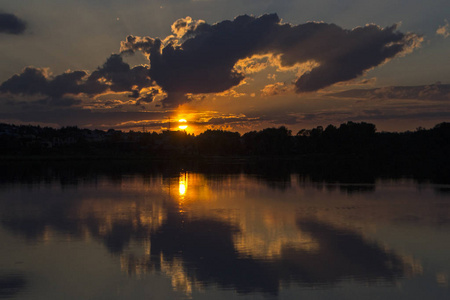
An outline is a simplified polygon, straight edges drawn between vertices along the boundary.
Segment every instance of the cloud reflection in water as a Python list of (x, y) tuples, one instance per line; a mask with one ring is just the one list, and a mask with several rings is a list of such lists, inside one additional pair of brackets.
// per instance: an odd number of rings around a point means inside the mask
[[(383, 282), (389, 284), (414, 272), (412, 265), (398, 254), (388, 251), (376, 243), (368, 240), (360, 233), (350, 228), (340, 227), (325, 219), (298, 215), (291, 203), (274, 202), (270, 193), (278, 194), (280, 190), (263, 187), (258, 179), (245, 176), (206, 176), (194, 173), (182, 173), (174, 177), (165, 178), (158, 175), (153, 178), (127, 177), (113, 183), (105, 179), (96, 180), (95, 185), (83, 184), (72, 190), (64, 189), (52, 196), (48, 194), (52, 189), (29, 191), (34, 197), (32, 201), (26, 197), (2, 202), (1, 224), (5, 228), (32, 241), (52, 236), (51, 231), (56, 234), (85, 239), (93, 238), (101, 243), (112, 253), (120, 257), (121, 269), (129, 274), (162, 273), (171, 278), (173, 288), (188, 293), (211, 285), (244, 293), (258, 292), (274, 295), (279, 293), (281, 286), (295, 284), (307, 287), (322, 286), (332, 286), (352, 278), (358, 282), (371, 283)], [(138, 243), (144, 249), (139, 252), (132, 252), (129, 245)], [(260, 198), (264, 193), (268, 199)], [(213, 206), (223, 207), (216, 210)]]

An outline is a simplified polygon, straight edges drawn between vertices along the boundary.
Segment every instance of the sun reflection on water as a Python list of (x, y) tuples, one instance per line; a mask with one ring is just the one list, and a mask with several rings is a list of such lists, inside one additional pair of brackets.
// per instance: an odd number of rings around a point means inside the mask
[(184, 199), (185, 193), (186, 195), (187, 185), (187, 174), (183, 174), (185, 175), (180, 176), (179, 183), (179, 193), (180, 197)]

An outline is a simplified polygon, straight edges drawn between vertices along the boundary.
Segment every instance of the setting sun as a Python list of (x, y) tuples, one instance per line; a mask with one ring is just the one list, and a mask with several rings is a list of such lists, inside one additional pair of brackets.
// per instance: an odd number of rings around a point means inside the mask
[(188, 127), (185, 123), (188, 122), (184, 119), (180, 119), (179, 121), (180, 125), (178, 127), (179, 129), (184, 130)]

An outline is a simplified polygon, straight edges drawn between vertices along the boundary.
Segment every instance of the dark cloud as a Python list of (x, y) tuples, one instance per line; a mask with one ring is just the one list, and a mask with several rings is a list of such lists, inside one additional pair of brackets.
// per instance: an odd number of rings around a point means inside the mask
[(379, 99), (413, 99), (437, 101), (441, 101), (450, 100), (450, 84), (444, 84), (436, 83), (436, 84), (420, 86), (397, 86), (369, 89), (354, 89), (332, 94), (330, 95), (333, 96), (343, 98)]
[(368, 25), (351, 30), (347, 30), (333, 24), (319, 23), (308, 23), (300, 25), (282, 24), (276, 13), (259, 17), (240, 16), (231, 21), (224, 21), (211, 25), (186, 18), (175, 22), (172, 28), (174, 35), (162, 40), (158, 38), (129, 36), (121, 45), (121, 51), (127, 53), (142, 51), (149, 57), (151, 65), (149, 72), (151, 78), (169, 94), (168, 98), (163, 102), (167, 106), (175, 106), (187, 101), (185, 94), (211, 93), (222, 92), (236, 86), (243, 80), (245, 75), (234, 68), (239, 60), (252, 57), (254, 55), (274, 55), (278, 57), (282, 66), (287, 67), (313, 61), (317, 64), (311, 71), (300, 76), (295, 83), (297, 93), (315, 91), (335, 83), (353, 79), (361, 75), (366, 71), (396, 56), (406, 52), (417, 46), (421, 40), (419, 36), (410, 33), (406, 34), (397, 31), (397, 26), (382, 28), (375, 25)]
[(20, 34), (21, 34), (25, 31), (26, 27), (26, 26), (25, 22), (21, 20), (16, 16), (12, 14), (6, 13), (1, 13), (0, 11), (0, 33), (15, 34), (15, 35)]
[(21, 95), (36, 95), (45, 96), (42, 99), (30, 102), (14, 103), (22, 106), (24, 110), (58, 107), (68, 107), (81, 104), (81, 100), (69, 96), (81, 94), (94, 95), (106, 91), (108, 87), (104, 84), (88, 78), (88, 74), (84, 71), (77, 71), (69, 72), (53, 77), (48, 76), (45, 70), (31, 67), (28, 67), (20, 74), (15, 75), (0, 85), (0, 92)]
[(78, 94), (82, 93), (91, 94), (95, 94), (103, 92), (107, 89), (106, 85), (88, 78), (86, 71), (70, 71), (60, 75), (52, 77), (47, 74), (46, 70), (32, 67), (27, 67), (19, 74), (15, 75), (0, 85), (0, 92), (5, 93), (9, 93), (19, 95), (44, 95), (52, 97), (60, 97), (66, 94)]
[(47, 99), (47, 104), (51, 106), (58, 107), (67, 107), (81, 104), (82, 101), (79, 99), (72, 98), (66, 97), (62, 97), (64, 98), (51, 98)]
[(72, 94), (76, 95), (81, 94), (94, 95), (102, 93), (107, 90), (107, 86), (97, 80), (93, 80), (89, 78), (87, 72), (83, 71), (74, 71), (72, 72), (67, 72), (63, 74), (59, 75), (48, 81), (48, 88), (46, 92), (49, 96), (56, 97), (60, 97), (67, 94)]
[(419, 120), (423, 121), (426, 120), (430, 120), (434, 122), (434, 123), (439, 122), (435, 120), (448, 120), (450, 117), (450, 111), (446, 111), (445, 109), (441, 111), (432, 111), (414, 112), (410, 112), (406, 113), (403, 111), (398, 111), (390, 112), (383, 114), (373, 114), (369, 115), (368, 113), (364, 114), (358, 115), (351, 119), (355, 121), (374, 120)]
[(21, 74), (17, 74), (13, 76), (9, 79), (0, 85), (0, 92), (8, 92), (14, 94), (28, 95), (41, 94), (46, 94), (48, 85), (47, 76), (45, 73), (45, 70), (31, 67), (28, 67), (23, 70)]
[(182, 92), (171, 92), (173, 91), (169, 92), (168, 93), (167, 97), (163, 100), (163, 105), (166, 107), (175, 107), (181, 104), (190, 102), (191, 100), (192, 99), (188, 97)]
[(127, 122), (132, 122), (136, 123), (141, 122), (148, 122), (148, 120), (158, 120), (166, 118), (169, 114), (165, 112), (127, 112), (109, 111), (106, 113), (103, 111), (96, 111), (74, 107), (68, 107), (56, 106), (53, 110), (35, 108), (30, 110), (23, 110), (19, 112), (15, 112), (7, 113), (0, 110), (0, 120), (15, 120), (24, 123), (34, 122), (39, 123), (48, 123), (57, 124), (61, 126), (71, 126), (76, 125), (81, 127), (98, 128), (116, 128), (120, 127), (119, 124), (123, 124)]
[(112, 54), (107, 60), (102, 67), (99, 68), (90, 75), (89, 80), (94, 81), (105, 79), (109, 82), (109, 89), (114, 92), (124, 92), (131, 91), (133, 96), (142, 88), (152, 86), (152, 81), (149, 76), (148, 71), (148, 67), (142, 66), (137, 66), (133, 68), (123, 61), (122, 55)]
[(308, 36), (295, 42), (296, 45), (286, 48), (285, 53), (281, 56), (283, 64), (289, 65), (307, 60), (312, 60), (320, 64), (309, 72), (299, 77), (295, 84), (298, 92), (314, 91), (331, 85), (335, 83), (353, 79), (361, 75), (366, 71), (416, 46), (420, 38), (413, 34), (404, 34), (397, 31), (397, 25), (385, 28), (381, 28), (375, 25), (368, 25), (350, 30), (345, 30), (333, 24), (317, 23), (310, 23), (294, 27), (292, 39), (296, 36)]
[[(433, 125), (439, 122), (439, 120), (448, 120), (450, 117), (450, 112), (447, 107), (433, 108), (431, 109), (427, 107), (407, 108), (402, 107), (397, 109), (375, 109), (363, 110), (359, 112), (352, 111), (338, 112), (329, 112), (311, 113), (299, 115), (298, 119), (299, 123), (312, 124), (343, 123), (351, 120), (354, 122), (369, 122), (390, 121), (410, 121), (411, 124), (417, 124), (417, 120), (421, 121), (421, 126), (423, 126), (425, 121), (431, 125)], [(414, 125), (411, 125), (411, 127), (405, 130), (415, 129)]]
[[(0, 85), (0, 92), (21, 95), (43, 95), (58, 99), (66, 95), (75, 95), (84, 94), (90, 96), (95, 96), (103, 93), (107, 91), (118, 92), (130, 92), (132, 97), (136, 98), (140, 97), (140, 89), (152, 86), (153, 82), (148, 75), (148, 67), (142, 66), (131, 67), (125, 63), (120, 55), (114, 54), (109, 57), (105, 63), (90, 75), (85, 71), (71, 71), (55, 76), (50, 76), (45, 69), (30, 67), (25, 68), (22, 72), (11, 77)], [(148, 100), (150, 96), (146, 94), (143, 97)]]
[(210, 125), (214, 126), (225, 125), (238, 124), (242, 124), (252, 122), (259, 122), (259, 117), (251, 118), (244, 116), (218, 116), (220, 117), (215, 117), (208, 119), (210, 120), (202, 121), (199, 120), (195, 121), (190, 121), (189, 124), (199, 126), (205, 126)]
[(23, 112), (30, 111), (35, 113), (39, 110), (45, 109), (60, 108), (73, 106), (78, 105), (82, 103), (81, 99), (77, 99), (72, 97), (65, 96), (61, 97), (47, 97), (36, 100), (28, 101), (19, 101), (11, 99), (6, 98), (1, 98), (0, 102), (8, 106), (8, 107), (19, 108)]
[(266, 121), (273, 124), (286, 125), (293, 125), (299, 123), (299, 117), (295, 115), (289, 114), (276, 114), (268, 116), (266, 115), (259, 117), (260, 121)]

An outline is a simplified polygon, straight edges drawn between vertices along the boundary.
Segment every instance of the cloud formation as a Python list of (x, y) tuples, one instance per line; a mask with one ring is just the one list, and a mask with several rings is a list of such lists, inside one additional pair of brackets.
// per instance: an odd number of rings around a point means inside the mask
[(274, 96), (282, 94), (284, 94), (290, 91), (290, 88), (283, 82), (277, 82), (275, 83), (266, 85), (261, 91), (261, 95), (266, 96)]
[(436, 84), (420, 86), (397, 86), (369, 89), (354, 89), (332, 94), (329, 95), (341, 98), (351, 98), (374, 99), (414, 99), (436, 101), (441, 101), (450, 100), (450, 84), (444, 84), (436, 83)]
[(20, 19), (16, 16), (12, 14), (6, 13), (1, 13), (0, 11), (0, 33), (14, 34), (16, 35), (21, 34), (25, 31), (26, 27), (26, 26), (25, 22)]
[[(129, 97), (136, 99), (136, 105), (152, 102), (156, 96), (163, 97), (162, 104), (166, 107), (175, 107), (209, 93), (222, 94), (243, 83), (246, 75), (257, 72), (273, 64), (281, 70), (297, 70), (298, 74), (293, 85), (288, 86), (277, 84), (266, 87), (263, 93), (269, 95), (294, 90), (298, 93), (315, 91), (337, 83), (355, 79), (366, 71), (402, 54), (409, 52), (420, 44), (422, 38), (416, 34), (399, 32), (396, 25), (384, 28), (372, 24), (348, 30), (333, 24), (311, 22), (299, 25), (284, 24), (275, 13), (258, 17), (245, 15), (211, 25), (203, 21), (196, 21), (188, 17), (176, 21), (172, 26), (173, 34), (163, 39), (158, 38), (129, 36), (121, 44), (121, 54), (112, 54), (103, 65), (91, 73), (82, 70), (70, 71), (53, 77), (47, 70), (31, 67), (25, 68), (22, 73), (13, 76), (0, 85), (0, 92), (21, 95), (41, 95), (53, 99), (81, 94), (92, 98), (108, 92), (117, 93), (129, 93)], [(124, 55), (131, 54), (139, 50), (148, 57), (150, 65), (130, 67), (123, 59)]]
[(447, 20), (445, 20), (445, 24), (441, 26), (437, 29), (436, 34), (441, 35), (445, 38), (449, 37), (450, 35), (450, 25)]
[(297, 93), (315, 91), (336, 83), (353, 79), (361, 75), (366, 71), (383, 63), (390, 59), (410, 51), (421, 43), (422, 38), (416, 34), (399, 32), (396, 25), (384, 28), (374, 25), (368, 25), (350, 30), (345, 29), (333, 24), (311, 22), (299, 25), (284, 24), (275, 13), (258, 17), (245, 15), (237, 17), (232, 21), (227, 20), (211, 25), (201, 21), (193, 21), (189, 17), (175, 22), (172, 28), (174, 34), (162, 40), (158, 38), (129, 36), (121, 45), (121, 52), (128, 53), (141, 51), (148, 56), (151, 66), (149, 70), (150, 77), (167, 92), (168, 96), (164, 103), (167, 106), (175, 106), (187, 102), (186, 94), (211, 93), (222, 92), (237, 85), (245, 78), (245, 74), (234, 68), (238, 62), (258, 55), (269, 55), (277, 58), (282, 67), (292, 67), (296, 65), (313, 62), (314, 66), (311, 71), (300, 75), (295, 82), (295, 88)]
[(131, 68), (128, 64), (124, 62), (122, 56), (117, 54), (112, 54), (107, 60), (102, 67), (99, 68), (89, 76), (88, 81), (99, 81), (106, 80), (109, 90), (115, 92), (132, 92), (133, 97), (137, 98), (141, 89), (152, 86), (153, 82), (150, 78), (148, 72), (148, 67), (144, 66), (138, 66)]
[(121, 55), (113, 54), (106, 61), (102, 66), (90, 74), (85, 71), (70, 71), (53, 77), (46, 69), (27, 67), (19, 74), (13, 76), (0, 85), (0, 92), (16, 95), (40, 95), (55, 99), (68, 95), (78, 95), (83, 94), (91, 97), (100, 95), (108, 91), (115, 92), (130, 92), (130, 97), (141, 99), (146, 102), (151, 102), (152, 98), (156, 94), (153, 90), (148, 94), (141, 95), (140, 91), (145, 88), (153, 86), (153, 82), (148, 75), (148, 67), (142, 66), (131, 67), (123, 61)]
[(90, 80), (88, 74), (84, 71), (69, 71), (60, 75), (55, 76), (51, 76), (46, 69), (30, 67), (26, 67), (22, 72), (11, 77), (0, 85), (0, 92), (16, 95), (29, 96), (35, 95), (47, 97), (51, 99), (56, 99), (66, 95), (77, 95), (83, 93), (89, 95), (93, 95), (101, 93), (107, 90), (107, 86), (105, 84), (95, 80)]

